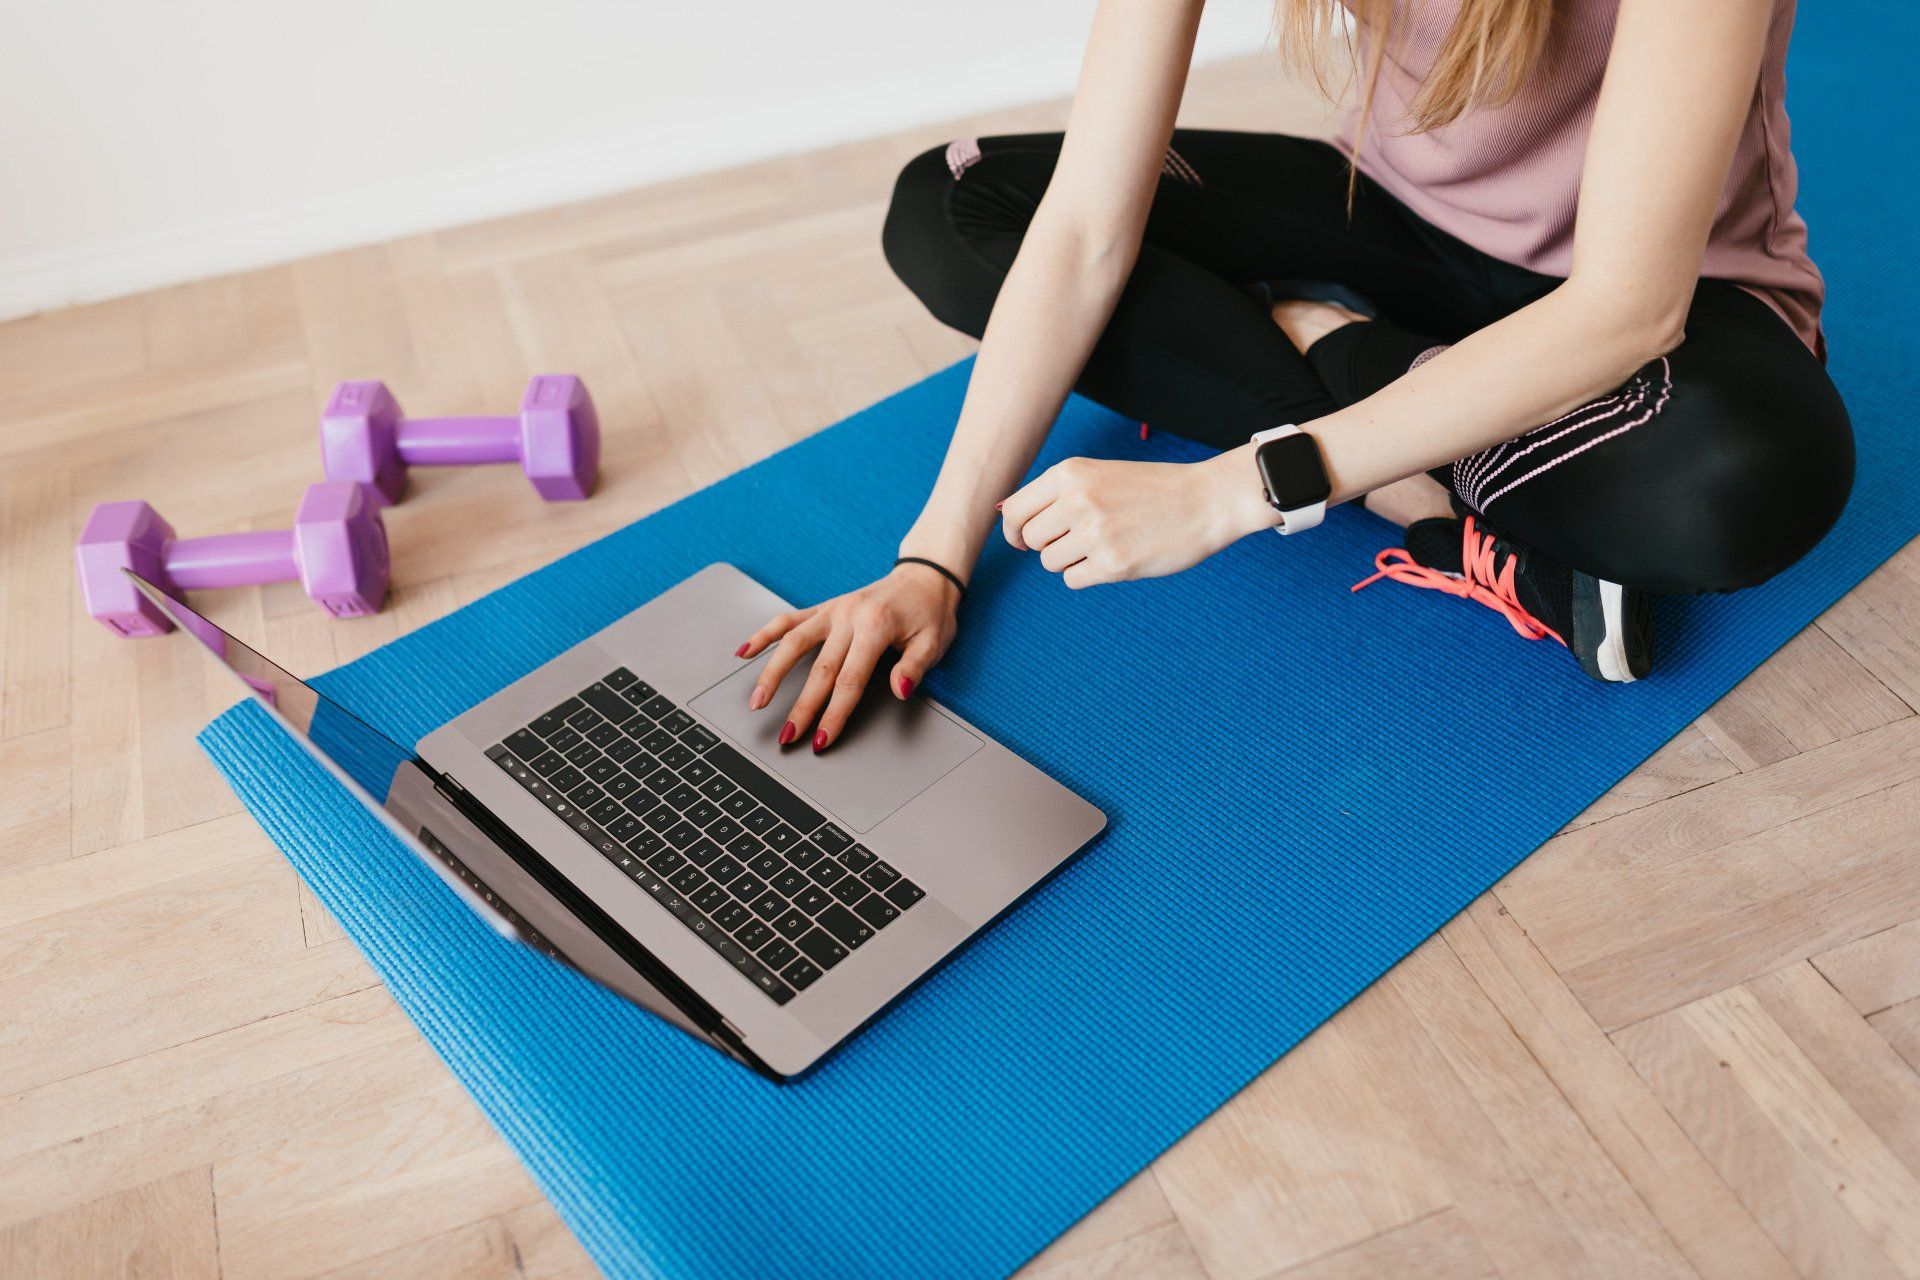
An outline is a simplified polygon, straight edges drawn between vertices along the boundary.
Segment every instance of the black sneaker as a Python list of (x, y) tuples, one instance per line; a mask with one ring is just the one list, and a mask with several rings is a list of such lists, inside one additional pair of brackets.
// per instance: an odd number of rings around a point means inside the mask
[(1406, 528), (1405, 547), (1382, 550), (1376, 558), (1376, 573), (1354, 587), (1355, 591), (1383, 577), (1473, 600), (1502, 613), (1518, 633), (1529, 639), (1552, 638), (1567, 647), (1590, 676), (1604, 681), (1629, 682), (1647, 675), (1653, 656), (1650, 598), (1646, 593), (1581, 573), (1479, 527), (1470, 513), (1460, 518), (1436, 517), (1418, 521)]

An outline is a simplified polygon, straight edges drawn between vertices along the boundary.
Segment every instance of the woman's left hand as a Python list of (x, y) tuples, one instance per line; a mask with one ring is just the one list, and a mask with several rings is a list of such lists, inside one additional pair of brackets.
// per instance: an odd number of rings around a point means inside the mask
[(1255, 529), (1273, 523), (1251, 463), (1237, 450), (1197, 463), (1173, 464), (1073, 458), (1055, 465), (1001, 503), (1003, 534), (1014, 548), (1038, 550), (1043, 567), (1060, 575), (1069, 588), (1171, 574), (1189, 567)]

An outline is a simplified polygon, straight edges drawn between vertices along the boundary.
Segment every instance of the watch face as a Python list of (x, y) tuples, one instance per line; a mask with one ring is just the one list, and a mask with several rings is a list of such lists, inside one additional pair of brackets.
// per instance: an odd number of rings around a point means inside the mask
[(1297, 433), (1261, 443), (1256, 450), (1256, 461), (1271, 504), (1280, 511), (1290, 511), (1328, 500), (1331, 494), (1331, 486), (1315, 439), (1307, 433)]

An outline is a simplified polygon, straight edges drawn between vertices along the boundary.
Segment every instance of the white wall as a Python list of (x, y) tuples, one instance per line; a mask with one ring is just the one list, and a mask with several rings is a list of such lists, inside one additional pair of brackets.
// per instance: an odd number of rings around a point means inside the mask
[[(549, 204), (1059, 93), (1071, 87), (1093, 0), (786, 0), (307, 0), (6, 0), (0, 26), (0, 318)], [(1215, 57), (1260, 47), (1271, 24), (1267, 0), (1216, 0), (1203, 28), (1201, 56)]]

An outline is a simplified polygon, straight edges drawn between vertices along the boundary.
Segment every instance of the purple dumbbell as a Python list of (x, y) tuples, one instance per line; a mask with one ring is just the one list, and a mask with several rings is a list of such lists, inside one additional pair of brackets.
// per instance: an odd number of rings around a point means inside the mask
[(324, 473), (332, 480), (356, 480), (371, 487), (385, 504), (397, 503), (404, 491), (408, 467), (518, 462), (540, 495), (549, 501), (585, 499), (596, 481), (600, 433), (595, 408), (583, 382), (573, 374), (536, 376), (525, 389), (518, 416), (405, 419), (392, 393), (379, 381), (353, 381), (338, 383), (322, 417), (321, 436)]
[(177, 539), (171, 526), (145, 501), (102, 503), (91, 512), (75, 548), (80, 584), (89, 614), (123, 637), (157, 636), (171, 629), (171, 622), (137, 590), (121, 570), (126, 567), (168, 593), (299, 579), (309, 595), (335, 618), (361, 617), (379, 611), (389, 583), (389, 547), (378, 507), (368, 488), (345, 480), (314, 483), (304, 492), (291, 529)]

